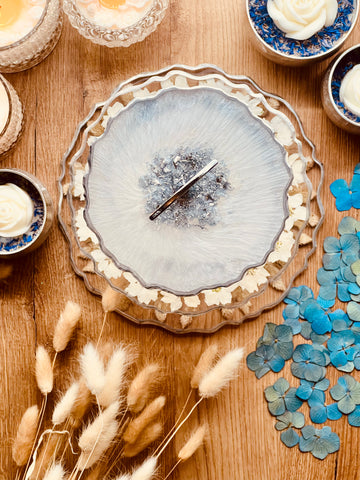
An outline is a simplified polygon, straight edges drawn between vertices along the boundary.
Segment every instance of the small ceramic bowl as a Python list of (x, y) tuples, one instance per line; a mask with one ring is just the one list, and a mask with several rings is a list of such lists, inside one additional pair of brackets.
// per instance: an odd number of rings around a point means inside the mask
[(63, 0), (63, 6), (64, 10), (67, 15), (72, 26), (78, 30), (80, 34), (94, 43), (110, 47), (127, 47), (134, 43), (142, 41), (149, 35), (154, 32), (164, 17), (169, 4), (169, 0), (154, 0), (150, 9), (146, 12), (144, 16), (134, 23), (122, 28), (112, 29), (95, 23), (90, 20), (81, 13), (76, 0)]
[[(31, 225), (27, 231), (23, 234), (15, 237), (6, 237), (0, 236), (0, 259), (4, 260), (13, 259), (21, 255), (29, 253), (33, 251), (41, 245), (48, 236), (54, 217), (54, 209), (52, 200), (47, 190), (36, 177), (24, 171), (16, 169), (0, 169), (0, 185), (11, 183), (17, 186), (26, 192), (32, 200), (34, 205), (33, 217)], [(6, 205), (0, 205), (0, 220), (2, 207), (6, 210)]]
[(337, 52), (341, 46), (349, 36), (355, 26), (359, 13), (359, 0), (338, 0), (339, 7), (337, 16), (334, 24), (329, 27), (325, 27), (319, 32), (308, 39), (301, 41), (288, 38), (285, 35), (274, 23), (267, 11), (267, 0), (246, 0), (246, 11), (253, 41), (256, 48), (266, 57), (272, 61), (282, 65), (293, 66), (305, 66), (325, 59)]
[(321, 96), (324, 109), (331, 121), (339, 127), (350, 133), (360, 135), (360, 117), (358, 117), (348, 110), (341, 101), (339, 93), (342, 80), (347, 72), (354, 66), (360, 64), (360, 43), (345, 51), (332, 62), (326, 72), (322, 83)]
[(4, 158), (6, 153), (15, 145), (21, 133), (23, 121), (23, 109), (19, 98), (15, 90), (9, 82), (0, 74), (0, 103), (1, 107), (0, 116), (0, 161)]

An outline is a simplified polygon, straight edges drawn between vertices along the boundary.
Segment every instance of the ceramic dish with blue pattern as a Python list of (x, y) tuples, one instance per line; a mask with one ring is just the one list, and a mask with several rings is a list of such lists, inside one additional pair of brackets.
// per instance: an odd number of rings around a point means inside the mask
[[(289, 38), (284, 32), (277, 27), (268, 12), (268, 6), (269, 0), (246, 0), (246, 6), (247, 16), (252, 33), (252, 37), (255, 41), (255, 45), (261, 53), (271, 60), (282, 65), (302, 66), (325, 59), (332, 55), (338, 50), (348, 37), (355, 26), (359, 12), (359, 4), (358, 0), (338, 0), (338, 9), (334, 23), (328, 26), (324, 26), (321, 30), (305, 40), (298, 40), (293, 38)], [(319, 4), (315, 4), (310, 0), (301, 7), (311, 7), (317, 8)]]
[[(0, 186), (9, 184), (19, 188), (30, 197), (33, 207), (33, 212), (30, 226), (22, 234), (11, 236), (0, 236), (0, 259), (12, 259), (20, 255), (33, 251), (41, 245), (48, 235), (53, 221), (54, 211), (51, 198), (44, 186), (40, 183), (38, 179), (26, 172), (15, 169), (0, 169)], [(11, 209), (11, 205), (6, 205), (6, 200), (0, 202), (0, 215), (2, 210), (6, 213), (6, 209)]]

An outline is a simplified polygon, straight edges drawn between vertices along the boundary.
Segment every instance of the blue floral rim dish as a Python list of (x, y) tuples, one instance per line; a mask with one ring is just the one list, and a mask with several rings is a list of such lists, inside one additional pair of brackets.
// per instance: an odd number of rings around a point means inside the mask
[(341, 83), (347, 72), (351, 70), (355, 65), (360, 64), (360, 46), (358, 46), (357, 49), (352, 49), (347, 55), (347, 53), (341, 57), (334, 67), (333, 74), (331, 78), (331, 91), (333, 100), (340, 112), (342, 114), (349, 120), (356, 123), (360, 123), (360, 118), (347, 109), (341, 101), (339, 92), (340, 92)]
[(247, 5), (249, 19), (254, 31), (264, 45), (278, 55), (285, 57), (291, 57), (299, 59), (309, 59), (313, 57), (325, 57), (334, 52), (343, 42), (351, 32), (357, 19), (359, 6), (357, 0), (340, 0), (337, 17), (333, 25), (324, 28), (319, 32), (308, 39), (303, 41), (296, 40), (286, 37), (284, 33), (276, 26), (267, 11), (267, 0), (248, 0)]
[(30, 197), (34, 206), (32, 223), (28, 229), (24, 234), (14, 237), (4, 237), (0, 236), (0, 258), (12, 257), (22, 253), (27, 253), (35, 249), (44, 241), (48, 234), (53, 218), (53, 211), (52, 202), (48, 193), (44, 187), (36, 179), (26, 172), (13, 169), (0, 169), (0, 184), (12, 183), (24, 190)]

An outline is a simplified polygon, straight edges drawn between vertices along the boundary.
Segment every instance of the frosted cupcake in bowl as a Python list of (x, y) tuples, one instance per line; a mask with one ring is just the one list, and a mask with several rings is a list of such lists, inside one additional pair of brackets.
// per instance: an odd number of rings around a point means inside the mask
[(267, 58), (280, 64), (298, 66), (304, 65), (325, 59), (336, 52), (350, 34), (355, 25), (358, 16), (359, 8), (358, 0), (246, 0), (247, 14), (255, 45)]
[(0, 72), (10, 72), (8, 73), (21, 71), (36, 65), (50, 54), (60, 37), (62, 24), (62, 12), (60, 8), (60, 0), (0, 0)]
[(165, 15), (170, 0), (64, 0), (64, 11), (68, 15), (70, 22), (79, 32), (83, 36), (98, 44), (110, 47), (128, 46), (136, 42), (142, 41), (146, 37), (155, 30)]

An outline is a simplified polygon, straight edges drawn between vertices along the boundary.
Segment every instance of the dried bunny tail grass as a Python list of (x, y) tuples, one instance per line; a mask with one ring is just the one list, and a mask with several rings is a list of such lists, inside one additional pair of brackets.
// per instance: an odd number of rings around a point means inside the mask
[(36, 351), (35, 374), (38, 387), (43, 395), (47, 395), (52, 391), (53, 387), (53, 370), (51, 360), (49, 354), (43, 346), (39, 346)]
[(202, 354), (195, 368), (194, 369), (193, 374), (191, 380), (191, 389), (197, 389), (201, 381), (205, 374), (207, 374), (212, 367), (218, 353), (218, 346), (216, 343), (210, 345)]
[(77, 304), (71, 301), (68, 301), (65, 307), (55, 328), (53, 340), (53, 345), (54, 349), (57, 353), (63, 351), (67, 346), (71, 338), (75, 328), (81, 317), (81, 307)]
[(148, 459), (144, 461), (142, 465), (135, 470), (133, 472), (131, 476), (131, 480), (151, 480), (153, 477), (155, 473), (157, 465), (157, 458), (155, 457), (149, 457)]
[(128, 367), (128, 356), (126, 350), (120, 347), (114, 351), (108, 363), (105, 375), (105, 383), (104, 387), (98, 396), (98, 400), (101, 406), (106, 407), (119, 399), (121, 390), (124, 384), (124, 379), (127, 367)]
[(166, 402), (166, 398), (164, 396), (160, 396), (151, 402), (143, 411), (140, 415), (130, 422), (123, 436), (123, 440), (128, 443), (132, 444), (136, 442), (139, 436), (149, 424), (153, 422), (157, 417), (164, 407)]
[(104, 427), (98, 431), (97, 438), (91, 450), (89, 451), (82, 451), (78, 459), (77, 466), (80, 471), (82, 471), (93, 466), (97, 462), (98, 462), (111, 445), (117, 434), (118, 428), (118, 422), (115, 420), (111, 420), (104, 425)]
[(39, 409), (36, 404), (27, 409), (23, 415), (21, 420), (17, 431), (17, 435), (12, 448), (12, 453), (13, 459), (18, 466), (22, 466), (26, 464), (31, 454), (36, 435), (39, 416)]
[(112, 312), (118, 308), (121, 310), (126, 310), (131, 306), (131, 301), (123, 294), (112, 288), (109, 284), (103, 293), (102, 298), (102, 305), (105, 312)]
[(0, 281), (7, 279), (12, 274), (13, 270), (13, 269), (12, 265), (3, 263), (1, 263), (0, 266)]
[(208, 398), (216, 396), (222, 389), (226, 387), (229, 382), (236, 377), (239, 365), (244, 355), (244, 348), (240, 348), (231, 351), (221, 358), (213, 368), (204, 376), (199, 385), (199, 393), (202, 398)]
[(144, 430), (139, 436), (133, 444), (126, 443), (123, 450), (123, 456), (129, 458), (134, 457), (144, 450), (154, 442), (159, 439), (162, 434), (163, 430), (163, 426), (160, 422), (156, 422), (147, 426)]
[(109, 341), (109, 342), (102, 343), (97, 347), (100, 355), (100, 356), (106, 366), (111, 357), (115, 349), (115, 345), (113, 342)]
[(83, 431), (79, 439), (78, 443), (80, 448), (83, 452), (87, 454), (91, 452), (94, 448), (104, 432), (112, 425), (115, 420), (118, 413), (119, 407), (119, 402), (115, 402), (105, 410), (98, 415), (93, 422), (88, 425)]
[(90, 391), (88, 388), (84, 379), (81, 379), (79, 382), (78, 394), (70, 414), (69, 421), (70, 426), (75, 429), (80, 426), (83, 418), (91, 405), (92, 401), (92, 396)]
[(183, 462), (189, 459), (200, 447), (203, 443), (208, 430), (206, 425), (201, 426), (194, 432), (186, 443), (181, 449), (178, 454), (178, 459)]
[(30, 480), (37, 480), (43, 477), (48, 468), (52, 461), (57, 449), (61, 450), (61, 446), (64, 439), (62, 434), (52, 433), (49, 437), (48, 441), (44, 442), (38, 455), (36, 461), (34, 469), (30, 477)]
[(52, 419), (53, 426), (61, 424), (67, 420), (70, 415), (73, 408), (78, 397), (79, 391), (79, 382), (74, 382), (68, 389), (56, 405), (53, 412)]
[(138, 413), (142, 411), (147, 403), (153, 391), (159, 384), (163, 378), (161, 367), (157, 364), (153, 363), (143, 368), (136, 376), (130, 384), (127, 396), (127, 404), (130, 411), (134, 413)]
[(105, 375), (103, 362), (100, 357), (98, 352), (92, 343), (89, 343), (84, 346), (83, 352), (80, 356), (80, 365), (82, 374), (90, 391), (95, 395), (99, 395), (103, 389), (105, 385)]
[(55, 463), (57, 464), (52, 465), (43, 478), (43, 480), (63, 480), (65, 475), (65, 471), (60, 463)]

